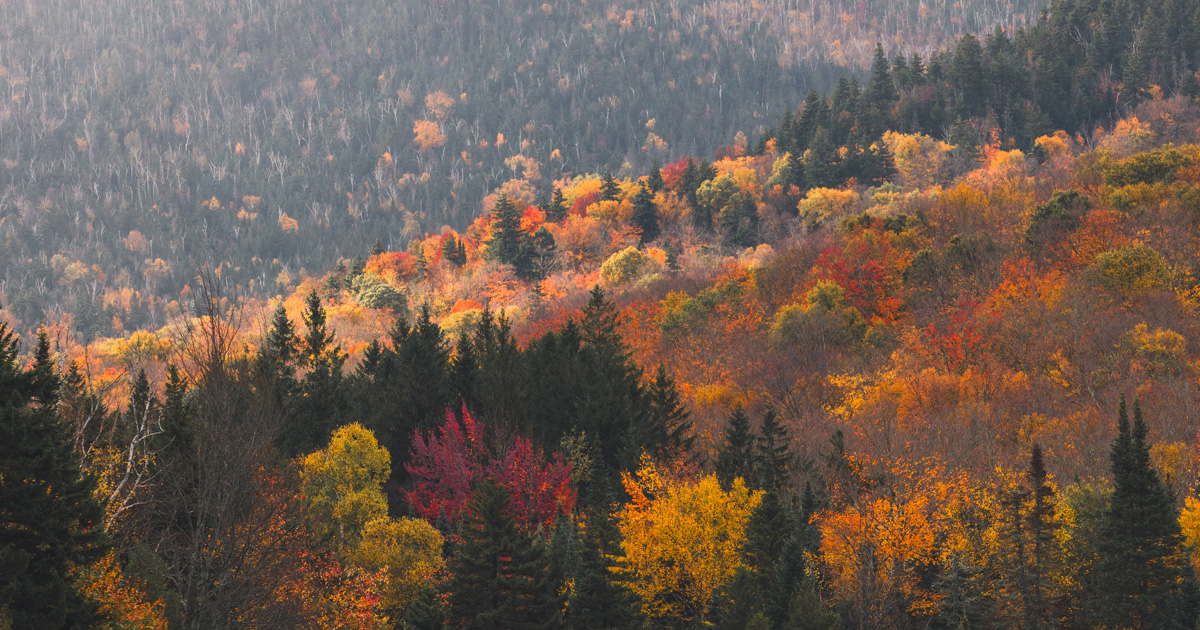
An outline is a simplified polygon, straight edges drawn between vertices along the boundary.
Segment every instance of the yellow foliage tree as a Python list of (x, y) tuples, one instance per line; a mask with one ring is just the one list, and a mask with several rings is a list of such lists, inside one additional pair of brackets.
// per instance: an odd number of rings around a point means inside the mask
[(729, 579), (740, 564), (740, 549), (745, 539), (745, 526), (752, 512), (761, 501), (762, 493), (749, 491), (741, 479), (737, 479), (728, 492), (722, 490), (715, 477), (710, 475), (694, 482), (668, 480), (660, 476), (651, 463), (645, 462), (635, 477), (623, 473), (623, 482), (632, 499), (618, 514), (618, 525), (621, 532), (626, 560), (623, 572), (631, 589), (639, 595), (645, 613), (652, 619), (676, 618), (701, 625), (714, 591)]
[(333, 540), (344, 553), (356, 548), (367, 524), (387, 515), (387, 501), (380, 487), (390, 473), (390, 453), (379, 445), (373, 433), (356, 422), (335, 430), (328, 448), (311, 453), (302, 462), (302, 493), (308, 500), (317, 529)]
[(382, 600), (385, 611), (400, 611), (416, 598), (428, 585), (430, 581), (443, 566), (442, 550), (443, 537), (433, 526), (421, 519), (403, 518), (396, 520), (384, 517), (369, 521), (363, 529), (361, 542), (350, 558), (354, 565), (369, 571), (385, 571), (389, 581)]

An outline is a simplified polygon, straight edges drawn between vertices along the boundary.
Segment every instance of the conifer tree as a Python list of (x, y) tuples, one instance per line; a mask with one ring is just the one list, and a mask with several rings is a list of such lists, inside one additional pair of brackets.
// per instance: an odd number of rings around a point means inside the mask
[(558, 585), (552, 581), (547, 550), (529, 534), (522, 534), (507, 511), (509, 498), (502, 486), (489, 482), (479, 488), (468, 509), (461, 531), (462, 541), (451, 563), (450, 599), (451, 623), (466, 630), (539, 630), (562, 627), (562, 607)]
[(718, 454), (715, 464), (715, 470), (718, 480), (724, 488), (730, 487), (735, 479), (740, 478), (752, 483), (756, 467), (755, 440), (752, 431), (750, 421), (743, 408), (739, 406), (732, 412), (725, 429), (725, 442)]
[(646, 443), (656, 445), (659, 458), (674, 458), (689, 459), (693, 456), (696, 437), (693, 433), (693, 425), (689, 413), (682, 403), (674, 382), (667, 374), (663, 366), (659, 365), (651, 382), (648, 391), (650, 410), (649, 423), (652, 433)]
[(797, 463), (796, 456), (792, 453), (788, 431), (782, 424), (778, 413), (772, 405), (768, 404), (763, 414), (759, 437), (757, 439), (758, 483), (761, 488), (770, 491), (780, 491), (789, 484), (790, 476)]
[(1150, 461), (1150, 445), (1146, 442), (1147, 431), (1139, 404), (1135, 400), (1133, 421), (1131, 425), (1123, 397), (1118, 414), (1118, 435), (1110, 450), (1114, 488), (1100, 543), (1100, 569), (1097, 582), (1097, 621), (1111, 628), (1193, 628), (1196, 623), (1199, 593), (1190, 565), (1182, 547), (1183, 541), (1174, 499)]
[(401, 622), (397, 625), (397, 629), (408, 630), (444, 630), (449, 617), (444, 593), (440, 592), (436, 586), (431, 586), (421, 592), (419, 596), (408, 605), (404, 612)]
[(599, 201), (614, 201), (618, 200), (620, 192), (620, 186), (612, 174), (610, 169), (606, 167), (601, 180), (600, 196)]
[(0, 533), (0, 621), (12, 628), (91, 628), (99, 620), (96, 606), (81, 593), (72, 569), (98, 560), (107, 551), (109, 543), (103, 532), (103, 511), (94, 497), (95, 480), (83, 474), (66, 424), (56, 414), (53, 406), (42, 403), (49, 383), (34, 369), (23, 372), (16, 363), (17, 342), (5, 323), (0, 323)]
[(566, 217), (568, 210), (566, 206), (565, 198), (561, 188), (555, 188), (548, 208), (546, 211), (546, 220), (555, 223), (562, 221)]
[(490, 259), (506, 264), (517, 265), (522, 252), (521, 250), (522, 232), (520, 228), (520, 213), (515, 202), (502, 193), (492, 209), (492, 221), (490, 234), (487, 243), (487, 254)]
[(661, 168), (658, 160), (656, 157), (647, 176), (647, 186), (651, 191), (656, 193), (660, 191), (664, 188), (664, 181), (662, 177)]
[(567, 609), (567, 627), (571, 630), (617, 630), (636, 627), (637, 614), (636, 597), (623, 583), (615, 579), (613, 569), (619, 566), (619, 533), (607, 509), (594, 510), (589, 517), (581, 543), (580, 564), (573, 595)]
[(645, 244), (651, 242), (659, 236), (659, 220), (658, 209), (648, 186), (640, 188), (633, 200), (634, 211), (630, 221), (641, 230), (640, 243)]

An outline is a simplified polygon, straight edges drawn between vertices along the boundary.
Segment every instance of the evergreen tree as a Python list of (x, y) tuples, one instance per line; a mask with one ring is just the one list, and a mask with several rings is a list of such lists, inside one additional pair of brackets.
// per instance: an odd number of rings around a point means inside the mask
[(450, 367), (450, 376), (455, 402), (469, 409), (478, 408), (475, 391), (479, 368), (474, 345), (470, 336), (463, 330), (459, 335)]
[(552, 581), (548, 555), (545, 548), (530, 535), (521, 533), (507, 511), (509, 500), (506, 490), (494, 483), (488, 482), (479, 487), (468, 508), (461, 531), (462, 541), (451, 563), (450, 599), (451, 623), (467, 630), (538, 630), (562, 627), (562, 607), (558, 585)]
[(650, 412), (648, 425), (652, 431), (645, 443), (657, 446), (657, 457), (667, 459), (678, 458), (688, 460), (694, 456), (695, 440), (690, 414), (683, 405), (673, 380), (668, 376), (664, 367), (660, 364), (648, 389)]
[(755, 442), (749, 418), (739, 405), (729, 418), (725, 431), (725, 442), (718, 454), (715, 464), (715, 471), (720, 484), (726, 488), (730, 487), (736, 478), (741, 478), (749, 483), (753, 482), (753, 477), (756, 467)]
[(486, 246), (488, 258), (502, 263), (517, 266), (522, 253), (521, 243), (523, 234), (520, 227), (521, 216), (516, 203), (509, 199), (507, 195), (501, 194), (492, 211), (491, 229)]
[(372, 245), (369, 251), (369, 256), (373, 257), (383, 253), (386, 251), (382, 243), (381, 239), (377, 238), (375, 242)]
[(966, 117), (982, 115), (987, 102), (985, 69), (983, 63), (983, 50), (978, 38), (968, 33), (961, 38), (954, 52), (949, 71), (949, 80), (954, 89), (959, 106), (958, 111)]
[(599, 201), (614, 201), (618, 200), (620, 193), (620, 186), (611, 172), (606, 166), (601, 182), (600, 194)]
[(651, 191), (656, 193), (660, 191), (664, 188), (664, 183), (659, 162), (656, 157), (652, 165), (647, 178), (647, 186)]
[(445, 595), (436, 587), (432, 586), (422, 591), (420, 595), (408, 605), (404, 612), (401, 622), (396, 627), (401, 630), (443, 630), (449, 618)]
[(796, 456), (791, 452), (790, 437), (786, 428), (782, 425), (779, 415), (772, 405), (768, 404), (763, 414), (759, 437), (757, 438), (758, 484), (760, 488), (772, 491), (780, 491), (789, 485), (790, 478), (797, 462)]
[(346, 408), (345, 392), (343, 386), (342, 368), (347, 356), (336, 343), (335, 336), (327, 327), (326, 315), (320, 297), (314, 290), (306, 296), (302, 320), (306, 327), (301, 362), (308, 370), (303, 382), (299, 384), (288, 406), (290, 427), (282, 436), (288, 453), (293, 456), (314, 450), (323, 444), (334, 428), (342, 424), (341, 420)]
[(548, 208), (546, 212), (546, 220), (555, 223), (562, 221), (566, 216), (569, 209), (566, 206), (565, 198), (561, 188), (555, 188)]
[(35, 401), (46, 393), (40, 390), (48, 385), (35, 370), (22, 371), (16, 363), (17, 342), (5, 323), (0, 323), (0, 533), (0, 621), (12, 628), (92, 628), (99, 620), (96, 606), (80, 592), (71, 569), (90, 564), (106, 553), (109, 543), (103, 532), (103, 510), (94, 497), (95, 479), (82, 474), (69, 429), (52, 407)]
[(658, 209), (648, 186), (642, 186), (633, 199), (634, 210), (631, 219), (632, 224), (640, 228), (640, 243), (644, 245), (655, 240), (659, 234), (659, 218)]
[(637, 613), (637, 598), (624, 584), (615, 578), (614, 569), (619, 566), (619, 533), (612, 520), (607, 509), (599, 509), (592, 512), (588, 519), (581, 546), (580, 564), (573, 595), (567, 609), (566, 626), (571, 630), (620, 630), (636, 627)]
[(1118, 414), (1118, 435), (1111, 448), (1110, 455), (1114, 487), (1100, 545), (1100, 569), (1096, 586), (1098, 610), (1096, 620), (1111, 628), (1195, 628), (1199, 596), (1190, 565), (1182, 547), (1183, 541), (1174, 499), (1150, 461), (1150, 446), (1146, 441), (1147, 431), (1139, 405), (1135, 400), (1132, 426), (1122, 399)]

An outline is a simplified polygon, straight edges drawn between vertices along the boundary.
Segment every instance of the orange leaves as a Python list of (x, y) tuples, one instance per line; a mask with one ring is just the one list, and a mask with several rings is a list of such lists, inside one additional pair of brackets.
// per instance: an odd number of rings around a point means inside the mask
[(425, 98), (425, 106), (438, 122), (444, 122), (449, 115), (456, 103), (454, 98), (439, 90), (429, 94)]
[(392, 282), (404, 281), (414, 276), (418, 270), (416, 258), (407, 252), (384, 252), (369, 258), (364, 268), (364, 272), (373, 274)]
[(299, 226), (297, 221), (289, 216), (286, 212), (281, 211), (279, 215), (278, 222), (281, 229), (285, 232), (298, 233)]
[(445, 142), (445, 137), (442, 133), (437, 122), (425, 120), (416, 120), (413, 129), (415, 135), (414, 142), (417, 144), (419, 152), (424, 153), (430, 149), (442, 146)]

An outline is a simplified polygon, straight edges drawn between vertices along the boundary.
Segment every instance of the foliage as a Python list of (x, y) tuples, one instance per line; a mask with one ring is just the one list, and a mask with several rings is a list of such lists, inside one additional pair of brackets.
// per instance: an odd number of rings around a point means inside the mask
[(627, 474), (622, 478), (631, 499), (618, 514), (626, 561), (623, 569), (630, 587), (642, 600), (643, 611), (651, 619), (675, 618), (687, 623), (701, 623), (706, 618), (708, 605), (716, 589), (731, 577), (740, 562), (740, 549), (745, 539), (745, 525), (751, 513), (761, 500), (761, 493), (749, 491), (741, 481), (735, 481), (728, 491), (722, 490), (715, 477), (707, 476), (695, 482), (674, 481), (661, 477), (653, 465), (645, 464), (635, 477)]
[(558, 453), (550, 462), (526, 439), (489, 438), (484, 426), (464, 411), (461, 422), (448, 410), (445, 422), (435, 435), (414, 435), (410, 461), (406, 466), (416, 483), (406, 496), (419, 514), (432, 523), (443, 517), (455, 521), (463, 515), (472, 497), (485, 482), (493, 481), (506, 493), (505, 508), (523, 530), (533, 532), (539, 525), (550, 526), (560, 510), (569, 512), (576, 496), (569, 484), (571, 467)]
[(336, 429), (327, 448), (306, 456), (302, 463), (302, 480), (301, 491), (309, 502), (309, 510), (323, 536), (335, 541), (337, 547), (346, 553), (358, 547), (368, 524), (386, 515), (388, 506), (380, 486), (389, 477), (390, 457), (386, 450), (379, 446), (372, 432), (355, 423)]

